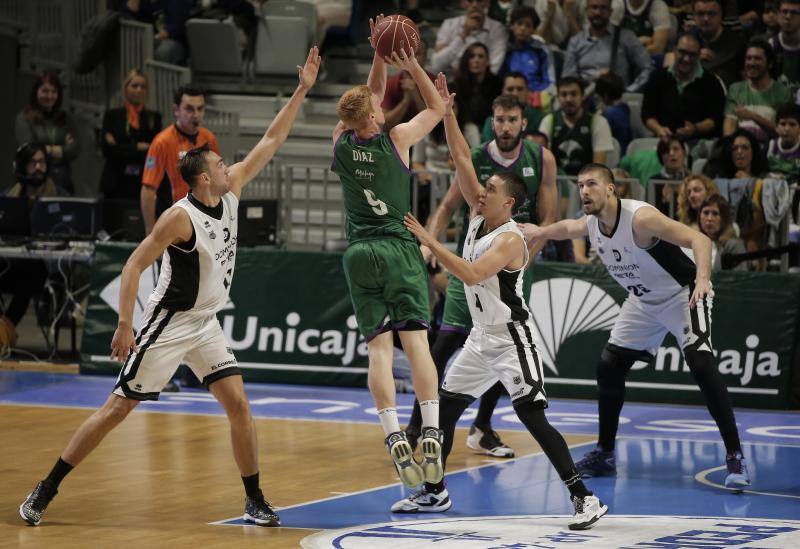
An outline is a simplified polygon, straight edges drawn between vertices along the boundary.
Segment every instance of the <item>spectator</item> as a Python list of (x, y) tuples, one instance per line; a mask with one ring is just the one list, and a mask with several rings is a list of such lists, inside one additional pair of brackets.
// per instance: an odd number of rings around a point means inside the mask
[(539, 22), (536, 26), (536, 32), (545, 42), (558, 45), (564, 45), (569, 37), (569, 28), (565, 14), (558, 0), (522, 0), (524, 5), (533, 7), (538, 17)]
[(709, 177), (699, 174), (692, 174), (684, 179), (678, 191), (678, 221), (695, 229), (698, 229), (699, 215), (700, 208), (705, 200), (710, 196), (719, 193), (715, 184)]
[[(438, 125), (420, 141), (411, 151), (411, 166), (417, 181), (417, 216), (421, 223), (425, 222), (430, 214), (431, 200), (431, 183), (435, 177), (445, 174), (448, 178), (452, 173), (455, 167), (450, 154), (446, 139), (443, 122)], [(449, 188), (448, 184), (445, 188)]]
[(728, 91), (725, 112), (726, 116), (723, 125), (723, 135), (730, 135), (738, 128), (746, 129), (754, 135), (762, 146), (766, 146), (771, 137), (775, 135), (775, 113), (780, 106), (791, 100), (791, 91), (780, 82), (773, 80), (771, 72), (775, 69), (775, 55), (768, 43), (764, 41), (750, 41), (745, 52), (744, 70), (746, 80), (734, 83)]
[[(413, 79), (406, 71), (400, 71), (387, 80), (385, 94), (381, 106), (384, 112), (385, 122), (385, 127), (384, 131), (388, 131), (398, 124), (411, 120), (417, 113), (427, 108)], [(420, 44), (415, 54), (418, 63), (424, 67), (427, 53), (427, 46), (424, 40), (420, 40)], [(428, 73), (429, 77), (434, 81), (435, 75)]]
[[(671, 136), (664, 140), (660, 140), (657, 147), (657, 155), (662, 167), (661, 171), (653, 178), (670, 181), (682, 181), (690, 175), (687, 164), (688, 155), (686, 145), (678, 136)], [(656, 195), (656, 207), (666, 215), (670, 217), (672, 205), (679, 188), (678, 184), (668, 184), (663, 185), (660, 193)]]
[[(528, 102), (528, 89), (524, 75), (514, 72), (510, 72), (505, 75), (503, 82), (502, 95), (511, 95), (516, 96), (524, 107), (523, 116), (524, 120), (523, 127), (523, 133), (526, 137), (532, 132), (537, 130), (543, 117), (542, 112), (538, 109), (531, 106)], [(481, 134), (481, 142), (485, 142), (490, 141), (495, 138), (493, 127), (493, 116), (489, 115), (485, 120)]]
[(621, 77), (615, 73), (609, 72), (599, 76), (596, 82), (595, 92), (602, 102), (601, 109), (603, 115), (609, 123), (612, 135), (618, 142), (622, 151), (626, 151), (628, 145), (632, 139), (630, 108), (621, 98), (624, 91), (624, 84)]
[[(16, 259), (0, 258), (0, 287), (3, 293), (12, 295), (7, 303), (0, 301), (0, 353), (5, 353), (14, 347), (17, 338), (16, 327), (27, 311), (30, 300), (41, 292), (47, 276), (47, 271), (43, 261), (32, 259)], [(30, 206), (37, 198), (59, 196), (63, 193), (48, 175), (46, 147), (42, 144), (26, 143), (17, 149), (14, 166), (16, 182), (7, 192), (5, 196), (16, 197), (28, 197)]]
[[(746, 249), (744, 242), (737, 236), (732, 222), (731, 209), (727, 200), (718, 194), (708, 196), (703, 202), (700, 208), (699, 219), (699, 230), (711, 239), (713, 245), (712, 252), (712, 270), (722, 270), (722, 257), (745, 253)], [(746, 263), (742, 262), (734, 266), (734, 270), (745, 270), (747, 267)]]
[(737, 33), (723, 27), (722, 0), (695, 0), (693, 5), (695, 22), (702, 40), (702, 48), (700, 54), (700, 58), (703, 68), (716, 74), (721, 78), (726, 87), (741, 79), (742, 37)]
[(767, 151), (768, 165), (770, 172), (776, 172), (781, 174), (790, 182), (800, 182), (800, 106), (790, 102), (779, 108), (776, 116), (778, 137), (770, 141)]
[[(527, 89), (534, 94), (533, 103), (544, 110), (549, 110), (551, 101), (556, 91), (555, 65), (552, 52), (549, 47), (543, 39), (533, 34), (539, 19), (534, 9), (527, 7), (518, 7), (511, 13), (511, 39), (503, 65), (500, 72), (501, 76), (514, 72), (524, 75), (527, 85)], [(526, 98), (524, 104), (530, 103)]]
[(317, 32), (315, 42), (321, 47), (324, 42), (328, 29), (334, 26), (339, 27), (347, 27), (350, 22), (353, 4), (352, 0), (298, 0), (316, 5), (317, 17)]
[(435, 49), (431, 62), (431, 69), (433, 73), (453, 71), (457, 69), (465, 51), (470, 44), (479, 43), (484, 44), (488, 52), (489, 63), (491, 72), (496, 74), (500, 69), (505, 57), (508, 35), (505, 25), (486, 16), (489, 0), (462, 0), (461, 4), (467, 12), (463, 15), (444, 20), (437, 34)]
[(121, 13), (122, 17), (135, 20), (143, 23), (154, 24), (156, 20), (156, 12), (158, 7), (150, 0), (115, 0), (112, 5), (112, 9)]
[(467, 47), (461, 58), (455, 79), (456, 103), (458, 110), (458, 118), (459, 124), (471, 146), (477, 146), (480, 142), (480, 130), (486, 118), (492, 114), (491, 104), (495, 97), (499, 96), (502, 89), (502, 81), (489, 70), (489, 55), (487, 47), (480, 43), (475, 43)]
[(766, 157), (754, 135), (743, 129), (737, 129), (734, 133), (726, 137), (723, 143), (723, 161), (721, 171), (715, 176), (729, 178), (755, 178), (763, 176), (767, 171), (767, 164)]
[(678, 40), (673, 61), (670, 66), (656, 70), (648, 81), (644, 91), (641, 116), (645, 124), (655, 135), (664, 139), (674, 134), (685, 141), (714, 137), (720, 133), (725, 99), (725, 90), (718, 78), (711, 73), (703, 70), (699, 62), (701, 44), (697, 36), (691, 33), (683, 33)]
[(609, 20), (611, 12), (611, 0), (587, 0), (587, 15), (590, 23), (588, 29), (573, 36), (568, 43), (562, 76), (577, 76), (587, 81), (593, 81), (604, 72), (615, 72), (621, 75), (625, 82), (627, 91), (638, 92), (647, 81), (652, 69), (651, 59), (645, 48), (634, 34), (629, 30), (610, 25)]
[(592, 162), (605, 163), (607, 154), (614, 149), (608, 121), (601, 115), (597, 113), (592, 114), (584, 109), (584, 84), (580, 79), (573, 77), (565, 77), (558, 83), (558, 98), (561, 109), (544, 117), (538, 130), (547, 136), (560, 171), (568, 175), (576, 175), (585, 164)]
[(775, 52), (778, 60), (784, 82), (794, 88), (800, 84), (800, 0), (780, 0), (778, 8), (780, 32), (769, 41)]
[(28, 102), (23, 111), (18, 114), (15, 121), (15, 135), (18, 146), (27, 143), (42, 143), (46, 148), (49, 173), (55, 184), (71, 194), (74, 192), (69, 162), (77, 158), (79, 151), (78, 134), (74, 121), (70, 115), (62, 109), (63, 87), (57, 75), (50, 71), (44, 71), (38, 74), (31, 89)]
[(216, 138), (213, 133), (202, 126), (205, 109), (205, 95), (202, 89), (189, 85), (178, 87), (174, 94), (173, 112), (175, 119), (174, 123), (156, 135), (151, 144), (147, 154), (142, 182), (140, 199), (146, 235), (150, 234), (156, 219), (158, 192), (166, 173), (171, 193), (167, 199), (161, 202), (161, 211), (187, 194), (189, 186), (182, 178), (178, 169), (178, 161), (188, 150), (208, 144), (218, 155), (219, 150)]
[(631, 30), (639, 39), (642, 44), (651, 55), (664, 54), (672, 31), (669, 9), (663, 0), (624, 0), (624, 13), (620, 26)]
[(154, 58), (158, 61), (173, 64), (181, 64), (185, 62), (188, 52), (188, 48), (185, 25), (191, 14), (192, 9), (195, 5), (195, 0), (163, 0), (159, 3), (162, 8), (162, 18), (156, 20), (156, 28)]
[[(754, 30), (754, 38), (770, 41), (780, 33), (780, 18), (778, 12), (778, 2), (766, 1), (760, 19), (760, 25), (757, 25)], [(772, 50), (775, 50), (774, 45)]]
[(136, 200), (140, 197), (142, 173), (147, 152), (153, 139), (162, 129), (161, 114), (145, 108), (148, 86), (147, 77), (137, 69), (133, 69), (128, 74), (123, 85), (124, 107), (112, 109), (105, 112), (101, 133), (102, 150), (106, 159), (102, 176), (101, 188), (106, 198), (128, 200)]

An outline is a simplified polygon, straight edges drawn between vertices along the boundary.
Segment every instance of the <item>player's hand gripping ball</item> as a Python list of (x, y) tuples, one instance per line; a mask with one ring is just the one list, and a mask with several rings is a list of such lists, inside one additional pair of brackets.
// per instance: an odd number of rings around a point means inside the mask
[(407, 17), (402, 15), (391, 15), (382, 19), (375, 28), (373, 38), (373, 46), (378, 54), (382, 58), (391, 58), (393, 52), (399, 53), (404, 50), (409, 58), (413, 56), (420, 44), (420, 33), (415, 23)]

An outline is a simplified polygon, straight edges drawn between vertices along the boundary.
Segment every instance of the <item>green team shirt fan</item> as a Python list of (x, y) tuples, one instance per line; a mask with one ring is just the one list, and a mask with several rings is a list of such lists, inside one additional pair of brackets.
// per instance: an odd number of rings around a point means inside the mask
[(411, 210), (410, 170), (400, 158), (388, 134), (382, 133), (366, 140), (360, 140), (353, 131), (344, 131), (334, 146), (333, 170), (341, 179), (346, 220), (346, 235), (349, 245), (343, 257), (343, 265), (360, 331), (368, 341), (384, 331), (394, 328), (402, 329), (414, 323), (427, 327), (430, 319), (427, 274), (423, 259), (413, 236), (403, 225), (403, 216)]
[[(523, 139), (519, 155), (513, 163), (506, 167), (496, 161), (489, 153), (490, 141), (472, 149), (472, 162), (479, 182), (485, 186), (487, 180), (496, 173), (510, 171), (522, 177), (528, 190), (526, 201), (514, 216), (514, 220), (521, 222), (536, 222), (536, 201), (541, 180), (542, 162), (541, 146), (533, 141)], [(472, 327), (472, 323), (462, 282), (450, 274), (448, 283), (441, 330), (468, 333)], [(523, 290), (527, 300), (532, 282), (532, 271), (526, 268), (523, 280)], [(469, 224), (469, 208), (465, 203), (462, 209), (462, 227), (466, 228)], [(465, 229), (459, 237), (457, 253), (462, 255), (465, 233)]]

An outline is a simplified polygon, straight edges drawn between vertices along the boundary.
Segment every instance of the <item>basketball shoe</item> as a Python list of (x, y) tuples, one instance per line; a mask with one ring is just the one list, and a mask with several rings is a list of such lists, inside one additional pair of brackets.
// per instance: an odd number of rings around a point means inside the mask
[(422, 468), (426, 482), (437, 483), (441, 481), (443, 477), (443, 466), (441, 454), (443, 438), (443, 431), (439, 429), (430, 427), (423, 427), (420, 443), (422, 460)]
[(388, 435), (385, 441), (385, 443), (401, 480), (406, 486), (413, 487), (422, 483), (425, 479), (425, 475), (421, 466), (414, 460), (413, 451), (404, 431), (398, 431)]
[(50, 491), (45, 487), (44, 483), (40, 481), (19, 508), (19, 513), (21, 518), (33, 526), (39, 525), (43, 514), (51, 500), (56, 496), (57, 490)]
[(259, 526), (273, 527), (280, 526), (280, 518), (271, 507), (269, 503), (263, 497), (257, 498), (245, 497), (245, 507), (243, 516), (243, 520), (249, 523), (253, 523)]
[(497, 432), (492, 429), (484, 431), (477, 427), (473, 424), (470, 428), (469, 434), (466, 441), (466, 445), (474, 451), (494, 457), (509, 458), (513, 458), (515, 454), (513, 450), (501, 441)]
[(583, 497), (575, 496), (571, 498), (575, 511), (574, 515), (568, 523), (569, 530), (582, 530), (591, 528), (600, 518), (608, 512), (608, 507), (604, 504), (594, 495), (588, 495)]
[(588, 453), (584, 455), (582, 459), (575, 463), (575, 467), (582, 478), (587, 478), (601, 476), (612, 476), (616, 475), (616, 469), (615, 456), (613, 451), (605, 452), (599, 446)]
[(740, 451), (727, 456), (726, 463), (728, 473), (725, 480), (725, 487), (731, 489), (741, 491), (746, 487), (750, 486), (750, 480), (748, 471), (743, 457)]
[(448, 491), (445, 487), (441, 492), (437, 493), (429, 491), (424, 484), (420, 489), (409, 496), (394, 503), (391, 508), (391, 512), (402, 514), (429, 513), (444, 512), (451, 508), (452, 502), (449, 497)]

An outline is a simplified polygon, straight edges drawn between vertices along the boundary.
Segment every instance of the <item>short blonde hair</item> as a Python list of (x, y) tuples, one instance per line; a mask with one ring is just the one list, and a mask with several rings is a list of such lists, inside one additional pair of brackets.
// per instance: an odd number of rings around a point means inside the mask
[(137, 68), (132, 68), (127, 74), (125, 78), (122, 83), (122, 92), (123, 104), (125, 100), (125, 93), (127, 87), (133, 79), (139, 77), (144, 79), (146, 85), (149, 89), (149, 80), (146, 74)]
[(373, 113), (372, 98), (372, 91), (367, 85), (361, 85), (352, 88), (343, 94), (337, 104), (337, 113), (344, 124), (351, 129), (359, 129), (365, 126), (369, 117)]

